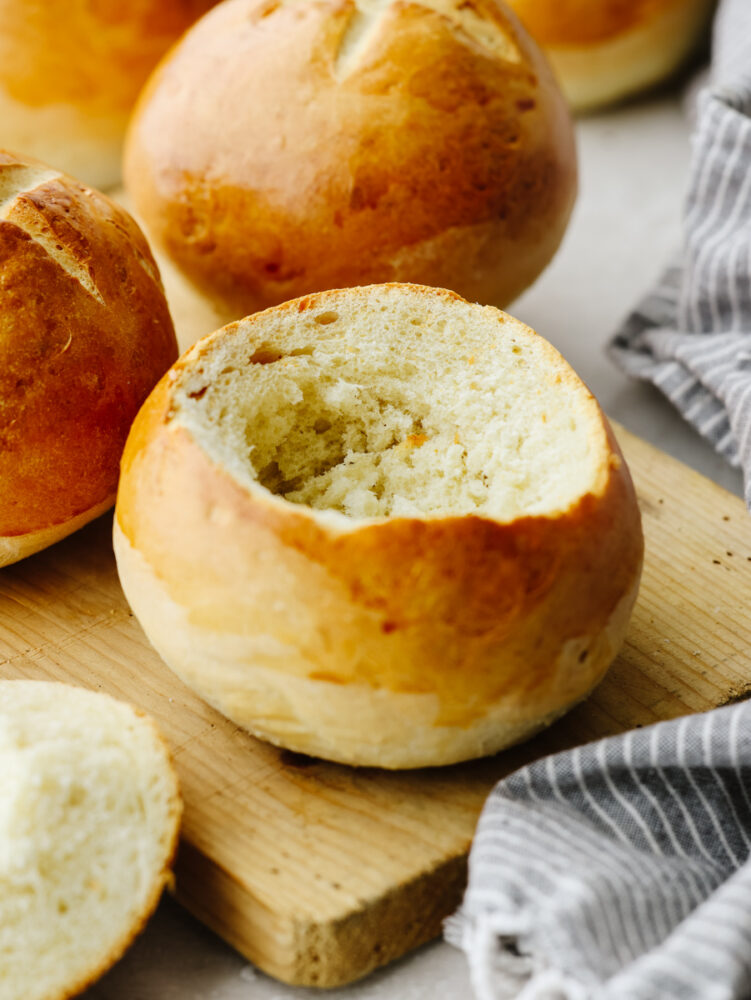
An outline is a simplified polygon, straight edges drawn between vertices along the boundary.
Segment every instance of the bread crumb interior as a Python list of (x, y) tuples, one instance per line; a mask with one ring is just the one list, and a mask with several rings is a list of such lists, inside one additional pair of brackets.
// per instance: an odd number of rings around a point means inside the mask
[(262, 322), (240, 321), (232, 335), (217, 337), (176, 393), (181, 418), (206, 450), (241, 480), (251, 480), (287, 501), (360, 519), (405, 516), (485, 515), (502, 520), (560, 510), (596, 484), (604, 440), (596, 405), (574, 373), (549, 345), (518, 322), (494, 310), (424, 294), (397, 295), (393, 290), (359, 289), (354, 301), (326, 298), (326, 308), (265, 313)]

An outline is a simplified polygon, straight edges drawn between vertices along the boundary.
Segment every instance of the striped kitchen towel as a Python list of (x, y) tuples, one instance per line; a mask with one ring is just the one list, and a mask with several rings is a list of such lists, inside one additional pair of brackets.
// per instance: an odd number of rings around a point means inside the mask
[[(751, 702), (700, 715), (663, 723), (538, 761), (499, 783), (485, 804), (470, 856), (469, 883), (461, 909), (446, 923), (446, 938), (466, 951), (477, 1000), (751, 1000)], [(629, 373), (657, 384), (692, 424), (745, 473), (747, 503), (751, 508), (751, 0), (723, 0), (716, 20), (711, 77), (698, 102), (683, 247), (657, 287), (628, 319), (610, 347), (613, 357)]]
[(746, 503), (751, 509), (751, 0), (723, 0), (716, 19), (709, 84), (699, 95), (693, 139), (689, 190), (684, 214), (684, 245), (655, 288), (628, 318), (610, 346), (611, 356), (627, 374), (653, 381), (668, 397), (687, 420), (733, 464), (744, 468)]
[(540, 760), (498, 783), (487, 802), (472, 847), (468, 888), (461, 909), (446, 924), (446, 938), (466, 951), (477, 1000), (740, 1000), (751, 997), (751, 703), (743, 703), (701, 715), (666, 722)]

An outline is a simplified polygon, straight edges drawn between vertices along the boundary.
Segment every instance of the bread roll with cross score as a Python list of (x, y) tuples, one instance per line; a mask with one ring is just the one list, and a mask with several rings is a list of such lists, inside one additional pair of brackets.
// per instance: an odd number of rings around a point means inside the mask
[(451, 287), (470, 299), (501, 305), (510, 301), (537, 277), (559, 246), (574, 201), (576, 184), (575, 146), (568, 110), (543, 56), (508, 8), (495, 0), (320, 0), (227, 0), (199, 21), (160, 65), (141, 96), (130, 127), (125, 156), (126, 186), (153, 242), (233, 318), (308, 292), (329, 288), (396, 280)]
[(0, 567), (36, 552), (71, 533), (110, 507), (114, 502), (121, 454), (132, 419), (157, 380), (177, 357), (177, 343), (158, 272), (143, 235), (128, 214), (104, 196), (40, 162), (0, 152), (0, 469)]
[(176, 778), (165, 746), (152, 722), (134, 709), (103, 694), (45, 681), (0, 680), (0, 973), (0, 996), (5, 1000), (64, 1000), (82, 991), (118, 959), (151, 915), (170, 876), (182, 808)]
[(570, 105), (577, 111), (591, 110), (637, 93), (660, 82), (676, 71), (708, 33), (710, 17), (716, 0), (550, 0), (506, 0), (544, 49), (551, 62)]
[(524, 325), (493, 308), (469, 304), (451, 292), (406, 284), (329, 291), (301, 298), (234, 323), (194, 345), (158, 384), (133, 425), (124, 456), (113, 531), (118, 567), (126, 597), (158, 652), (182, 679), (233, 721), (263, 739), (301, 752), (351, 764), (401, 768), (446, 764), (494, 752), (546, 726), (592, 691), (617, 653), (637, 591), (642, 559), (640, 517), (629, 473), (607, 422), (592, 395), (553, 348)]
[(218, 0), (77, 0), (0, 0), (0, 147), (39, 158), (102, 189), (119, 183), (121, 172), (121, 149), (128, 118), (139, 92), (154, 66), (176, 38)]

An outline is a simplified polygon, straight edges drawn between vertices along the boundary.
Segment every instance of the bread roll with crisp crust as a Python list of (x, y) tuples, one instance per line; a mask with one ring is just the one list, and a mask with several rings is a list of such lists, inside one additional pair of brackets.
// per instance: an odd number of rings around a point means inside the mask
[(0, 566), (13, 562), (62, 538), (113, 505), (121, 454), (131, 422), (144, 399), (178, 354), (175, 334), (156, 265), (142, 234), (129, 215), (103, 195), (41, 163), (0, 152), (0, 472)]
[(679, 68), (708, 31), (710, 15), (716, 0), (507, 0), (549, 57), (571, 106), (575, 111), (587, 111), (632, 95), (660, 82)]
[(470, 299), (501, 305), (516, 297), (546, 266), (562, 239), (575, 196), (576, 174), (574, 140), (568, 110), (544, 58), (509, 9), (493, 0), (320, 0), (228, 0), (196, 24), (154, 74), (137, 106), (126, 143), (125, 178), (135, 207), (150, 236), (206, 294), (221, 302), (233, 318), (311, 291), (382, 281), (411, 281), (453, 288)]
[(182, 808), (177, 783), (165, 746), (152, 722), (130, 707), (102, 694), (60, 684), (38, 681), (0, 680), (0, 996), (5, 1000), (64, 1000), (82, 991), (121, 956), (153, 911), (170, 877)]
[(493, 308), (470, 305), (452, 292), (408, 285), (385, 285), (319, 293), (252, 316), (205, 338), (182, 357), (155, 389), (134, 424), (124, 455), (114, 532), (118, 570), (127, 598), (156, 649), (181, 678), (232, 720), (261, 738), (301, 752), (351, 764), (401, 768), (446, 764), (495, 752), (546, 726), (589, 693), (602, 677), (623, 640), (643, 562), (640, 517), (628, 469), (595, 399), (553, 348), (524, 325)]
[(99, 188), (114, 186), (120, 179), (122, 142), (130, 112), (148, 75), (171, 44), (217, 0), (5, 0), (0, 0), (0, 147), (38, 158)]

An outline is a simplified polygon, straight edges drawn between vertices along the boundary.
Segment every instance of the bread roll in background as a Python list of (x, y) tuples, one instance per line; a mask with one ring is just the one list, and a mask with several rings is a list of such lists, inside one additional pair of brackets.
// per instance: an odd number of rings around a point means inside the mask
[(716, 0), (507, 0), (550, 58), (570, 105), (577, 111), (591, 110), (637, 93), (666, 79), (681, 66), (709, 32), (709, 20)]
[(234, 722), (262, 738), (291, 749), (351, 764), (402, 768), (444, 764), (495, 752), (549, 724), (597, 685), (621, 644), (638, 587), (642, 558), (640, 517), (628, 469), (596, 401), (557, 352), (527, 327), (493, 308), (469, 304), (451, 292), (407, 285), (387, 285), (323, 292), (253, 315), (202, 340), (183, 356), (153, 392), (133, 425), (125, 452), (113, 533), (119, 573), (128, 600), (157, 651), (181, 678)]
[(0, 680), (0, 981), (2, 1000), (63, 1000), (80, 992), (118, 959), (153, 911), (170, 876), (182, 809), (177, 783), (166, 749), (153, 723), (130, 707), (103, 694), (49, 682)]
[(0, 474), (0, 567), (60, 539), (102, 512), (114, 502), (121, 454), (131, 422), (144, 399), (177, 356), (176, 338), (158, 272), (143, 235), (129, 215), (103, 195), (41, 163), (0, 152)]
[(148, 75), (171, 44), (218, 0), (7, 0), (0, 0), (0, 147), (48, 161), (56, 167), (102, 189), (119, 182), (122, 141), (130, 111)]
[(199, 21), (155, 72), (138, 103), (126, 142), (125, 177), (135, 210), (151, 237), (196, 283), (236, 317), (305, 293), (335, 287), (399, 280), (451, 287), (473, 300), (507, 304), (537, 277), (559, 246), (574, 201), (576, 181), (574, 140), (568, 110), (543, 56), (508, 8), (494, 0), (402, 2), (227, 0)]

